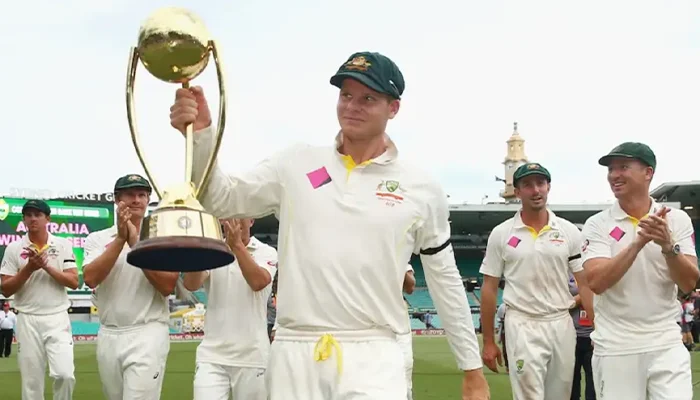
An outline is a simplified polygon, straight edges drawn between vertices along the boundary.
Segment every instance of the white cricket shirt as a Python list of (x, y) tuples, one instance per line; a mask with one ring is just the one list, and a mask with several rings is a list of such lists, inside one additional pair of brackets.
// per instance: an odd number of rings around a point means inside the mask
[[(595, 329), (591, 336), (594, 343), (594, 353), (600, 355), (621, 355), (645, 353), (672, 347), (680, 344), (681, 334), (675, 321), (678, 313), (677, 287), (671, 278), (669, 269), (658, 245), (650, 241), (639, 253), (632, 265), (619, 282), (606, 290), (603, 294), (594, 296)], [(597, 258), (612, 258), (632, 243), (638, 231), (638, 220), (626, 214), (616, 202), (612, 207), (589, 218), (583, 228), (584, 241), (582, 252), (583, 262)], [(673, 208), (665, 215), (674, 240), (679, 245), (683, 254), (696, 256), (691, 219), (685, 212)], [(655, 213), (663, 207), (653, 200), (648, 214)]]
[[(338, 135), (334, 146), (293, 146), (265, 160), (243, 176), (229, 176), (216, 167), (202, 201), (203, 206), (216, 217), (257, 218), (274, 213), (280, 222), (278, 248), (280, 265), (277, 320), (281, 328), (318, 331), (320, 335), (326, 332), (385, 328), (399, 334), (408, 333), (410, 329), (402, 294), (403, 279), (411, 253), (420, 253), (428, 285), (459, 366), (463, 369), (481, 368), (482, 364), (469, 306), (450, 243), (449, 214), (446, 195), (439, 184), (420, 170), (397, 159), (398, 150), (387, 136), (388, 151), (373, 160), (359, 165), (337, 151), (343, 136)], [(197, 180), (201, 177), (213, 144), (213, 129), (209, 128), (195, 134), (194, 170)]]
[(568, 314), (569, 308), (576, 303), (568, 287), (570, 273), (576, 273), (582, 271), (581, 253), (582, 235), (578, 228), (570, 222), (555, 215), (552, 211), (548, 211), (549, 217), (548, 224), (539, 232), (524, 224), (519, 210), (514, 217), (500, 224), (493, 229), (489, 237), (485, 256), (480, 269), (480, 273), (497, 278), (505, 277), (506, 283), (502, 301), (510, 308), (534, 316), (545, 316), (564, 312)]
[[(42, 269), (35, 271), (23, 286), (15, 294), (14, 307), (21, 313), (37, 315), (46, 315), (64, 312), (70, 307), (70, 303), (66, 287), (59, 283)], [(72, 244), (69, 240), (49, 234), (47, 245), (44, 251), (48, 253), (47, 263), (49, 267), (58, 269), (62, 271), (77, 268)], [(28, 235), (24, 235), (21, 239), (11, 243), (6, 248), (0, 268), (0, 275), (15, 276), (28, 262), (28, 252), (27, 247), (37, 247), (30, 242)]]
[[(221, 365), (240, 367), (266, 368), (270, 345), (267, 329), (267, 305), (272, 289), (272, 283), (256, 293), (247, 283), (236, 260), (230, 265), (209, 271), (204, 286), (208, 299), (204, 330), (204, 338), (197, 349), (197, 363), (203, 362)], [(275, 274), (277, 263), (277, 253), (274, 248), (261, 242), (252, 236), (247, 248), (257, 265), (269, 272), (272, 279)]]
[[(126, 262), (126, 257), (129, 251), (129, 245), (125, 244), (113, 268), (103, 282), (98, 285), (93, 294), (93, 303), (97, 308), (101, 325), (113, 329), (126, 328), (153, 322), (169, 323), (169, 310), (167, 297), (164, 296), (153, 287), (140, 268), (131, 265)], [(113, 226), (104, 230), (93, 232), (86, 239), (84, 245), (85, 258), (84, 262), (86, 266), (102, 254), (106, 248), (117, 236), (117, 227)]]

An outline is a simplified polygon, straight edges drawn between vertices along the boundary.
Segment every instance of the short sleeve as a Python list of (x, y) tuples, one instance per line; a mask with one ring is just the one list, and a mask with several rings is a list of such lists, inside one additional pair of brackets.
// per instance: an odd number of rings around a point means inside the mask
[(75, 256), (72, 243), (68, 239), (63, 242), (63, 259), (61, 263), (62, 267), (62, 270), (68, 270), (77, 268)]
[(414, 272), (414, 270), (411, 264), (407, 264), (407, 267), (406, 272)]
[(84, 258), (83, 265), (86, 265), (92, 262), (104, 252), (105, 246), (101, 244), (98, 236), (99, 232), (89, 234), (84, 243)]
[(681, 253), (692, 256), (697, 257), (694, 229), (691, 220), (687, 213), (677, 209), (673, 209), (670, 213), (679, 213), (677, 219), (678, 219), (677, 226), (672, 233), (673, 240), (680, 246)]
[(18, 258), (14, 250), (13, 246), (8, 246), (0, 263), (0, 275), (15, 276), (19, 271)]
[(593, 216), (586, 221), (582, 230), (583, 242), (581, 250), (582, 259), (582, 263), (595, 258), (612, 258), (612, 249), (606, 233), (597, 218)]
[(267, 270), (271, 278), (274, 278), (277, 268), (278, 263), (277, 252), (273, 247), (265, 245), (260, 248), (256, 251), (252, 253), (253, 258), (258, 265), (259, 266), (264, 269)]
[(576, 227), (572, 225), (569, 230), (570, 230), (569, 247), (569, 256), (568, 258), (569, 268), (571, 272), (575, 273), (579, 272), (583, 270), (582, 252), (584, 240), (582, 233)]
[(486, 252), (479, 271), (481, 274), (497, 278), (501, 278), (503, 274), (505, 262), (503, 256), (503, 244), (502, 235), (499, 229), (494, 229), (490, 234), (487, 243)]

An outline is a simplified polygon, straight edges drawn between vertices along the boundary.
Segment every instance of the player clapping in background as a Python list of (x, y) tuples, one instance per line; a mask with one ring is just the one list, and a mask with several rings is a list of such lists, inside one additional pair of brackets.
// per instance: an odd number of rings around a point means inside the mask
[(275, 274), (277, 262), (277, 253), (275, 249), (251, 236), (250, 229), (253, 223), (252, 219), (234, 220), (224, 220), (226, 242), (234, 254), (235, 262), (227, 266), (208, 271), (185, 273), (184, 286), (191, 291), (199, 290), (203, 283), (208, 299), (203, 340), (197, 349), (194, 385), (194, 400), (226, 400), (230, 399), (266, 400), (265, 373), (267, 365), (270, 343), (266, 328), (267, 316), (267, 302), (272, 290), (272, 278)]
[(115, 201), (117, 205), (117, 224), (111, 228), (91, 233), (85, 241), (84, 280), (89, 287), (95, 289), (93, 301), (98, 310), (100, 325), (97, 341), (97, 361), (104, 394), (108, 400), (152, 400), (159, 399), (170, 345), (169, 336), (169, 317), (168, 296), (173, 292), (179, 274), (175, 272), (153, 271), (138, 268), (128, 264), (126, 258), (128, 251), (137, 241), (152, 189), (149, 182), (139, 175), (133, 174), (119, 178), (114, 185)]
[(17, 321), (18, 362), (21, 377), (23, 400), (44, 400), (45, 372), (47, 360), (49, 365), (49, 375), (54, 381), (53, 386), (54, 400), (71, 400), (75, 384), (73, 344), (71, 323), (67, 310), (71, 305), (65, 288), (77, 289), (78, 285), (78, 276), (72, 244), (69, 240), (51, 235), (47, 230), (47, 225), (50, 220), (51, 209), (46, 202), (39, 200), (29, 200), (22, 206), (23, 221), (27, 228), (27, 235), (7, 246), (0, 268), (0, 283), (4, 297), (15, 295), (15, 308), (20, 312)]
[(591, 289), (596, 293), (595, 314), (595, 330), (591, 335), (594, 345), (592, 362), (596, 392), (600, 398), (611, 399), (689, 400), (693, 397), (690, 357), (681, 340), (681, 335), (675, 320), (678, 312), (677, 291), (688, 293), (694, 289), (699, 276), (692, 221), (685, 211), (664, 207), (650, 197), (649, 188), (656, 170), (656, 157), (652, 150), (643, 143), (627, 142), (618, 146), (599, 160), (599, 164), (608, 167), (607, 180), (617, 200), (613, 206), (589, 218), (583, 227), (584, 243), (582, 254)]

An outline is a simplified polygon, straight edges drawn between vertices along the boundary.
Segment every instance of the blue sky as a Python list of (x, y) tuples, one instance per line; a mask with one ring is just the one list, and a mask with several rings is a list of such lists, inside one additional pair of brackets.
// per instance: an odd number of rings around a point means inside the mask
[[(4, 122), (4, 178), (0, 183), (0, 194), (21, 187), (64, 191), (109, 191), (118, 175), (142, 171), (130, 141), (126, 118), (124, 90), (129, 46), (135, 46), (139, 25), (158, 6), (185, 6), (200, 15), (221, 47), (228, 93), (228, 121), (219, 164), (233, 172), (246, 170), (270, 153), (296, 142), (330, 144), (338, 128), (334, 110), (338, 91), (327, 80), (351, 53), (361, 50), (380, 51), (396, 61), (407, 80), (401, 112), (388, 129), (402, 156), (421, 161), (442, 183), (454, 202), (480, 203), (485, 194), (496, 200), (501, 186), (493, 177), (503, 175), (502, 161), (514, 121), (518, 121), (529, 159), (545, 164), (554, 174), (550, 202), (564, 203), (609, 201), (611, 196), (597, 158), (623, 140), (645, 141), (656, 151), (659, 166), (653, 187), (667, 181), (698, 179), (696, 164), (700, 122), (696, 118), (700, 105), (700, 3), (691, 1), (498, 1), (407, 1), (381, 0), (331, 1), (224, 1), (49, 0), (7, 3), (0, 29), (4, 59), (2, 63), (5, 96), (0, 101)], [(137, 118), (147, 156), (161, 186), (182, 180), (184, 144), (180, 136), (169, 127), (168, 114), (176, 87), (157, 81), (140, 68), (137, 77)], [(218, 107), (214, 65), (194, 82), (203, 86), (213, 108)]]

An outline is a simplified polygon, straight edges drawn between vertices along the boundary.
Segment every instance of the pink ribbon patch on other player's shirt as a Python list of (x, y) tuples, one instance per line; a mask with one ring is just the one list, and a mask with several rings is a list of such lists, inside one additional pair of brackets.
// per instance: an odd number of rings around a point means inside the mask
[(518, 248), (517, 247), (521, 241), (518, 237), (512, 236), (507, 243), (510, 246), (514, 248)]
[(616, 227), (610, 232), (610, 236), (619, 242), (625, 234), (625, 233), (621, 228), (617, 227)]
[(327, 167), (323, 167), (306, 174), (313, 188), (316, 189), (326, 184), (331, 182), (331, 178), (326, 168)]

